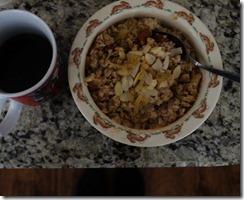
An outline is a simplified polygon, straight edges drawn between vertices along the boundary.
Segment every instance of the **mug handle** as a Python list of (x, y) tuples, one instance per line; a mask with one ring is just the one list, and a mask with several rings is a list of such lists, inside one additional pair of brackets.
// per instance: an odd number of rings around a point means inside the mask
[(22, 110), (23, 105), (20, 103), (16, 101), (12, 100), (8, 98), (0, 98), (0, 114), (2, 111), (3, 107), (7, 101), (8, 99), (10, 102), (9, 107), (6, 115), (3, 119), (1, 123), (0, 124), (0, 137), (3, 137), (10, 133), (13, 128), (17, 122), (20, 116), (20, 114)]

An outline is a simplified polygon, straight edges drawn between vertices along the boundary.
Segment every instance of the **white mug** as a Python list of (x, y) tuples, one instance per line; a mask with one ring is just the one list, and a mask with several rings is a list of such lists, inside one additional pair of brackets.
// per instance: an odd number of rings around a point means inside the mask
[(15, 125), (19, 118), (23, 105), (32, 106), (38, 106), (43, 103), (51, 99), (59, 94), (61, 89), (60, 81), (61, 77), (61, 71), (59, 66), (57, 48), (56, 42), (53, 34), (51, 30), (47, 24), (40, 18), (36, 15), (30, 12), (16, 9), (9, 10), (0, 11), (0, 46), (10, 38), (23, 33), (33, 33), (41, 36), (47, 39), (50, 43), (52, 47), (52, 54), (51, 63), (46, 73), (39, 82), (27, 89), (22, 91), (13, 93), (5, 92), (0, 88), (0, 114), (6, 101), (10, 101), (8, 110), (6, 115), (0, 124), (0, 137), (8, 134), (12, 129)]

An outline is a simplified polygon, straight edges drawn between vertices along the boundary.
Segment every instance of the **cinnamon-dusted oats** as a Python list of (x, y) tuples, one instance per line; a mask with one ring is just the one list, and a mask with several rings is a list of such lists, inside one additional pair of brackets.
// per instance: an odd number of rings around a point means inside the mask
[(181, 59), (181, 49), (175, 47), (173, 42), (166, 37), (161, 39), (160, 42), (155, 40), (151, 34), (153, 29), (160, 29), (174, 34), (178, 36), (186, 43), (192, 57), (195, 57), (195, 53), (189, 42), (183, 36), (179, 30), (163, 27), (155, 18), (129, 18), (110, 27), (97, 36), (90, 49), (87, 56), (85, 71), (86, 78), (85, 79), (92, 97), (99, 108), (109, 117), (118, 123), (128, 127), (139, 129), (152, 129), (166, 126), (172, 123), (184, 115), (192, 106), (197, 98), (202, 76), (200, 70), (189, 62)]

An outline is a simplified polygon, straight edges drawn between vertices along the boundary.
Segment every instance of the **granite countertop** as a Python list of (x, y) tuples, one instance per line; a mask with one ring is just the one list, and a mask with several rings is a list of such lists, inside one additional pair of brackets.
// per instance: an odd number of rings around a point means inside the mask
[[(85, 119), (76, 106), (71, 95), (68, 84), (67, 76), (65, 76), (65, 86), (60, 97), (40, 107), (24, 107), (17, 125), (7, 137), (0, 139), (0, 168), (26, 168), (39, 167), (44, 168), (75, 167), (79, 168), (94, 167), (160, 167), (183, 166), (220, 166), (240, 164), (240, 134), (241, 130), (240, 119), (240, 84), (224, 79), (221, 95), (216, 107), (206, 122), (197, 130), (187, 137), (177, 142), (161, 147), (140, 148), (126, 145), (116, 142), (96, 131)], [(78, 31), (89, 17), (102, 7), (114, 1), (111, 0), (54, 0), (50, 1), (32, 0), (17, 0), (14, 4), (1, 9), (15, 8), (29, 11), (38, 15), (47, 23), (54, 32), (60, 52), (64, 72), (67, 74), (68, 56), (73, 41)], [(205, 23), (216, 39), (222, 56), (225, 71), (240, 73), (240, 2), (236, 0), (197, 0), (193, 1), (187, 0), (172, 0), (194, 13)]]

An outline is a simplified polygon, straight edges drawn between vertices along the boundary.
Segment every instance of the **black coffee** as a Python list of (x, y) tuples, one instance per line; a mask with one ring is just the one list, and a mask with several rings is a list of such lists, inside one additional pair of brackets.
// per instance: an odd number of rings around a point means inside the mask
[(43, 78), (47, 71), (50, 65), (52, 58), (52, 47), (49, 41), (42, 37), (34, 34), (24, 33), (13, 37), (0, 46), (0, 90), (11, 93), (18, 92), (25, 90), (33, 86), (37, 83)]

